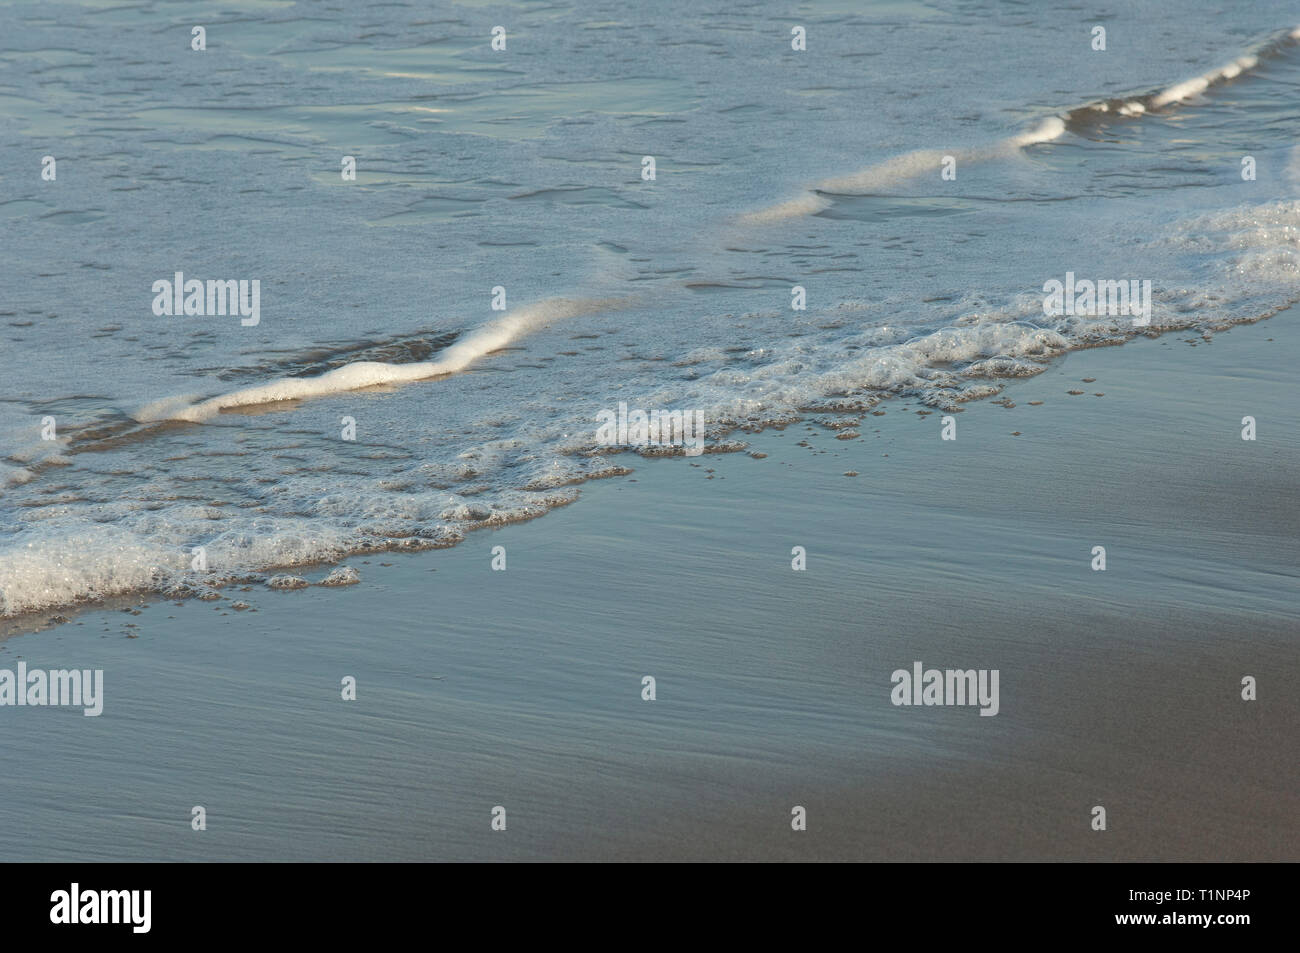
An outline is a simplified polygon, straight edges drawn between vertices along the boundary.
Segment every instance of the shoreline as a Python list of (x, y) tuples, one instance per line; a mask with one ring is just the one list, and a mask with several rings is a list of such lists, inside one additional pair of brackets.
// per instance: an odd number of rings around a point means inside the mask
[[(995, 394), (965, 402), (947, 411), (920, 404), (917, 398), (883, 393), (875, 396), (877, 402), (858, 410), (800, 410), (798, 417), (785, 424), (766, 424), (759, 430), (731, 427), (705, 446), (700, 457), (734, 453), (753, 454), (752, 441), (760, 436), (813, 422), (830, 435), (841, 429), (816, 422), (833, 418), (861, 418), (862, 427), (877, 408), (908, 410), (914, 402), (923, 408), (920, 415), (958, 414), (986, 404), (998, 405), (1006, 400), (1007, 388), (1038, 379), (1077, 353), (1136, 345), (1143, 341), (1164, 341), (1180, 334), (1195, 334), (1208, 345), (1213, 337), (1240, 328), (1254, 327), (1298, 307), (1296, 302), (1280, 306), (1253, 320), (1212, 330), (1210, 337), (1192, 327), (1142, 331), (1123, 341), (1106, 341), (1075, 347), (1047, 361), (1043, 372), (1030, 378), (996, 378), (1003, 387)], [(634, 460), (621, 465), (619, 459), (629, 455), (646, 462), (672, 458), (691, 458), (678, 446), (644, 453), (631, 447), (601, 454), (609, 458), (614, 472), (603, 472), (578, 481), (579, 495), (568, 501), (554, 502), (541, 513), (460, 528), (461, 539), (448, 541), (411, 536), (404, 539), (411, 544), (349, 550), (335, 560), (282, 564), (255, 569), (228, 572), (231, 581), (206, 585), (224, 601), (231, 590), (248, 592), (248, 584), (264, 586), (267, 580), (279, 574), (318, 574), (368, 556), (406, 556), (461, 546), (478, 530), (493, 530), (538, 519), (581, 500), (581, 488), (601, 480), (625, 478), (637, 472)], [(0, 615), (0, 643), (15, 637), (45, 631), (70, 623), (88, 612), (151, 608), (155, 603), (177, 602), (159, 589), (132, 589), (96, 599), (38, 609), (9, 616)], [(199, 596), (186, 596), (183, 601), (208, 601)], [(319, 581), (308, 581), (313, 588)]]
[[(1300, 437), (1287, 416), (1300, 328), (1272, 321), (1237, 328), (1191, 346), (1170, 336), (1074, 352), (958, 416), (958, 440), (939, 439), (941, 411), (890, 401), (848, 441), (810, 420), (750, 437), (750, 450), (672, 463), (649, 458), (630, 476), (584, 484), (587, 501), (432, 554), (381, 553), (343, 561), (362, 573), (349, 591), (242, 592), (252, 609), (232, 612), (229, 599), (121, 612), (95, 608), (37, 638), (0, 641), (0, 666), (105, 668), (104, 714), (0, 708), (12, 721), (0, 776), (0, 849), (15, 859), (142, 860), (1293, 860), (1300, 856), (1300, 771), (1289, 751), (1300, 730), (1298, 615), (1295, 605)], [(913, 665), (1000, 670), (1000, 714), (983, 718), (972, 708), (893, 706), (889, 673)], [(1259, 678), (1259, 701), (1238, 698), (1243, 674)], [(1259, 419), (1257, 442), (1239, 439), (1243, 414)], [(191, 806), (207, 807), (208, 831), (190, 831)], [(808, 830), (790, 830), (791, 805), (807, 807)], [(489, 829), (493, 806), (508, 807), (508, 831)], [(358, 678), (358, 701), (340, 700), (342, 676)], [(1088, 828), (1093, 806), (1108, 808), (1108, 831)], [(1107, 546), (1107, 571), (1089, 569), (1095, 544)], [(791, 572), (791, 548), (807, 548), (807, 570)], [(494, 545), (507, 547), (508, 570), (490, 569)], [(641, 699), (643, 676), (657, 678), (656, 700)], [(1145, 348), (1179, 347), (1153, 363)]]

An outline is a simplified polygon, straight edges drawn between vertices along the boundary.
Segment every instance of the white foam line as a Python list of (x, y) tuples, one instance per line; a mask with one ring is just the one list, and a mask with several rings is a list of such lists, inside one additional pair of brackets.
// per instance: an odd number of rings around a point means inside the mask
[(1150, 102), (1152, 107), (1157, 108), (1187, 99), (1202, 92), (1211, 86), (1226, 79), (1231, 79), (1255, 67), (1259, 61), (1255, 55), (1245, 55), (1222, 67), (1173, 85), (1155, 96)]
[(814, 214), (831, 206), (830, 200), (811, 193), (795, 199), (741, 216), (738, 222), (748, 225), (760, 225)]
[(835, 193), (873, 192), (914, 177), (927, 170), (939, 171), (945, 153), (935, 150), (918, 150), (888, 159), (849, 175), (822, 181), (814, 187), (819, 190)]
[(313, 378), (284, 378), (230, 392), (193, 404), (185, 398), (168, 398), (146, 406), (134, 415), (139, 422), (170, 420), (202, 422), (225, 410), (239, 407), (324, 396), (384, 384), (417, 381), (461, 371), (481, 356), (500, 348), (532, 330), (548, 322), (603, 310), (624, 302), (628, 299), (549, 299), (513, 311), (473, 332), (444, 351), (437, 361), (403, 364), (372, 362), (352, 363)]
[[(999, 141), (986, 148), (948, 151), (934, 150), (918, 150), (888, 159), (847, 176), (825, 180), (813, 186), (816, 191), (834, 193), (870, 193), (879, 191), (927, 172), (939, 170), (945, 155), (951, 155), (961, 162), (981, 161), (1008, 155), (1023, 147), (1056, 139), (1066, 131), (1064, 119), (1054, 116), (1046, 119), (1029, 131)], [(813, 214), (826, 209), (832, 203), (822, 195), (809, 194), (741, 216), (738, 221), (746, 225), (760, 225)]]

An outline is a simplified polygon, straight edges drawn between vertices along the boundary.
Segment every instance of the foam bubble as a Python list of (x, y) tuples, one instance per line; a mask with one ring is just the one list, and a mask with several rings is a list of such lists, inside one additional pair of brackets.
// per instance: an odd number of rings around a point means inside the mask
[(29, 482), (36, 476), (33, 472), (25, 468), (13, 466), (0, 462), (0, 485), (11, 486), (18, 486)]

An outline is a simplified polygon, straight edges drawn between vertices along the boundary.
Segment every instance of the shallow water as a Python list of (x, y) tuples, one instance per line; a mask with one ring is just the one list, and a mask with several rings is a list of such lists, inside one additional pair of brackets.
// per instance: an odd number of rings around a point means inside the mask
[[(1300, 67), (1293, 8), (1265, 1), (1236, 11), (1227, 30), (1217, 6), (1135, 3), (1097, 22), (1066, 5), (941, 3), (733, 5), (694, 2), (629, 9), (624, 4), (327, 6), (288, 3), (0, 5), (0, 166), (5, 173), (0, 405), (0, 613), (10, 616), (135, 589), (216, 584), (241, 574), (335, 558), (358, 547), (448, 545), (471, 527), (533, 516), (574, 498), (579, 481), (619, 470), (629, 458), (597, 451), (597, 414), (614, 407), (701, 409), (714, 436), (822, 410), (860, 408), (897, 394), (951, 410), (1075, 347), (1122, 341), (1137, 333), (1130, 319), (1043, 315), (1042, 283), (1066, 276), (1152, 280), (1152, 328), (1216, 328), (1269, 315), (1297, 297), (1300, 158), (1294, 144)], [(244, 327), (237, 316), (155, 316), (152, 283), (174, 276), (260, 280), (260, 324)], [(1108, 50), (1090, 49), (1093, 22), (1107, 26)], [(193, 24), (206, 25), (207, 51), (188, 48)], [(807, 27), (808, 50), (789, 48), (793, 24)], [(488, 48), (497, 22), (509, 33), (505, 53)], [(1213, 72), (1249, 56), (1259, 61), (1231, 77)], [(57, 180), (40, 179), (40, 157), (57, 157)], [(341, 157), (357, 157), (357, 181), (340, 179)], [(193, 549), (203, 547), (210, 573), (190, 572)], [(807, 311), (791, 310), (791, 286), (807, 289)], [(507, 311), (490, 309), (493, 287), (506, 288)], [(956, 158), (956, 180), (940, 178), (942, 156)], [(640, 178), (644, 155), (656, 157), (657, 179)], [(1241, 179), (1244, 155), (1256, 159), (1257, 179)], [(340, 439), (346, 416), (355, 420), (356, 441)], [(51, 416), (59, 439), (40, 439)]]

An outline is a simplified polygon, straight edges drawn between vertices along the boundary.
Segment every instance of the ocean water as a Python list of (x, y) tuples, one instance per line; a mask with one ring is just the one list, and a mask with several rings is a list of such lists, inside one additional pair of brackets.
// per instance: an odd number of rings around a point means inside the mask
[[(702, 412), (710, 439), (722, 446), (766, 425), (865, 409), (901, 394), (951, 412), (1072, 350), (1182, 329), (1199, 335), (1270, 316), (1300, 298), (1300, 16), (1290, 4), (1127, 3), (1090, 11), (1062, 3), (623, 3), (339, 5), (277, 2), (0, 4), (0, 214), (5, 236), (0, 288), (0, 615), (21, 618), (140, 589), (185, 596), (282, 568), (336, 561), (351, 553), (452, 545), (474, 528), (529, 518), (576, 499), (582, 482), (636, 465), (597, 435), (599, 415), (618, 406)], [(1152, 282), (1150, 327), (1123, 316), (1045, 315), (1042, 285), (1067, 275)], [(155, 315), (155, 281), (186, 278), (259, 281), (259, 323), (246, 327), (237, 315)], [(206, 50), (190, 49), (193, 26), (206, 28)], [(356, 158), (355, 182), (340, 176), (342, 157)], [(791, 309), (794, 285), (806, 289), (806, 310)], [(790, 48), (794, 26), (805, 28), (807, 49)], [(490, 47), (496, 25), (506, 28), (506, 50)], [(43, 156), (55, 157), (56, 178), (41, 178)], [(1106, 28), (1106, 50), (1091, 48), (1096, 25)], [(643, 156), (655, 157), (656, 178), (642, 178)]]

